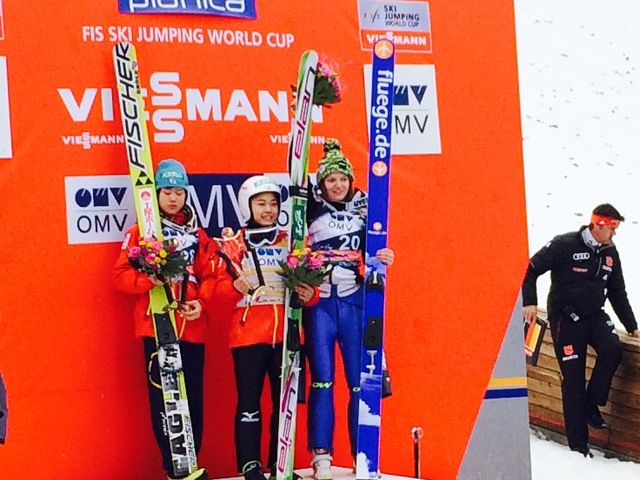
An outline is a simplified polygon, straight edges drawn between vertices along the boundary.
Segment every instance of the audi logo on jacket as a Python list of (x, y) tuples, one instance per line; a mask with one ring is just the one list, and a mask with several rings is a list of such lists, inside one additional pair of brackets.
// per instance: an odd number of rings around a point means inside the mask
[(522, 285), (523, 305), (537, 305), (536, 279), (547, 271), (551, 271), (551, 286), (547, 301), (547, 306), (550, 317), (575, 314), (581, 319), (599, 313), (608, 298), (616, 314), (629, 333), (637, 329), (637, 323), (628, 299), (618, 252), (614, 244), (596, 244), (586, 226), (577, 231), (559, 235), (537, 252), (531, 259)]

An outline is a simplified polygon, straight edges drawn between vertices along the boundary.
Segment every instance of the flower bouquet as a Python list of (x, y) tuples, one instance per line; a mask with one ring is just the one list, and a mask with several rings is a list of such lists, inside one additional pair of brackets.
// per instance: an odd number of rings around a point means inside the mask
[(318, 252), (311, 251), (308, 247), (302, 250), (295, 250), (288, 255), (286, 260), (279, 262), (282, 269), (278, 274), (284, 279), (285, 286), (292, 292), (299, 284), (304, 283), (315, 287), (321, 285), (325, 276), (329, 274), (329, 269), (325, 266), (321, 256)]
[(131, 265), (137, 270), (154, 277), (162, 281), (166, 281), (175, 278), (180, 277), (186, 273), (187, 269), (187, 261), (178, 249), (175, 240), (168, 240), (160, 241), (153, 238), (141, 238), (137, 246), (130, 247), (128, 254), (128, 258)]
[[(317, 65), (313, 101), (313, 105), (322, 106), (330, 108), (330, 104), (334, 104), (339, 103), (342, 99), (342, 85), (339, 78), (339, 75), (335, 68), (326, 61), (319, 61)], [(291, 85), (292, 91), (297, 94), (297, 86)]]
[(342, 98), (341, 85), (338, 73), (333, 67), (326, 62), (319, 61), (317, 68), (313, 104), (321, 106), (325, 106), (329, 107), (329, 104), (339, 103)]

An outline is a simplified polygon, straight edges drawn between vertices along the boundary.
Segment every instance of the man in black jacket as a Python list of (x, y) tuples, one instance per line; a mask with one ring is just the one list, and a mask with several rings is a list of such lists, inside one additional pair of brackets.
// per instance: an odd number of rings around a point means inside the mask
[[(589, 226), (584, 226), (578, 231), (557, 236), (532, 257), (526, 273), (522, 288), (525, 320), (530, 323), (535, 321), (537, 314), (536, 279), (547, 271), (551, 271), (551, 285), (547, 302), (548, 316), (556, 355), (562, 374), (562, 397), (565, 426), (569, 447), (587, 457), (593, 456), (588, 447), (588, 426), (600, 429), (607, 427), (598, 407), (606, 404), (614, 373), (622, 358), (622, 348), (613, 322), (604, 310), (604, 302), (608, 298), (616, 314), (630, 335), (640, 337), (637, 323), (628, 299), (618, 252), (612, 240), (617, 228), (624, 218), (611, 204), (602, 204), (595, 208)], [(587, 387), (585, 389), (585, 374), (587, 345), (591, 345), (597, 353), (597, 360)]]

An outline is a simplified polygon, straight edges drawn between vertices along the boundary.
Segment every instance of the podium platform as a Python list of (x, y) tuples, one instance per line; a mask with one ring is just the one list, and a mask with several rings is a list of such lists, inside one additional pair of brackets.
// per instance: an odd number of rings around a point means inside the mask
[[(355, 480), (356, 476), (351, 468), (332, 466), (333, 480)], [(294, 471), (305, 480), (313, 480), (312, 474), (313, 472), (312, 468), (308, 468), (304, 469), (297, 469)], [(407, 477), (381, 473), (380, 480), (404, 480), (411, 479), (414, 477)], [(228, 477), (218, 480), (243, 480), (242, 475), (237, 477)]]

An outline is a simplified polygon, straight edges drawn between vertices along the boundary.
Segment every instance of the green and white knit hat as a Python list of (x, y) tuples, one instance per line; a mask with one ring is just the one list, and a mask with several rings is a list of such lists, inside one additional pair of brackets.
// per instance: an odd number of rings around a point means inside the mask
[(316, 175), (318, 184), (321, 184), (327, 176), (333, 173), (341, 173), (347, 176), (352, 182), (354, 178), (352, 163), (344, 156), (341, 150), (341, 145), (337, 139), (327, 139), (324, 145), (324, 157), (320, 160)]

